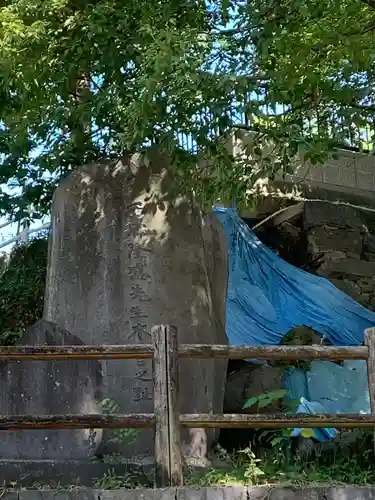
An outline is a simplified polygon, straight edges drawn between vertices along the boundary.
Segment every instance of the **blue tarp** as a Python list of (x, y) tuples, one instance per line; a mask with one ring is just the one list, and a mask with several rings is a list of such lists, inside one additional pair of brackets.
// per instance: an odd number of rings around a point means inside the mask
[(295, 267), (285, 261), (260, 241), (252, 230), (242, 220), (234, 209), (215, 208), (214, 212), (219, 218), (223, 225), (228, 238), (229, 252), (229, 275), (227, 305), (227, 335), (232, 345), (247, 344), (278, 345), (285, 334), (295, 326), (303, 325), (311, 327), (334, 345), (349, 346), (361, 345), (364, 337), (364, 329), (375, 326), (375, 313), (370, 311), (339, 290), (326, 278), (313, 275)]
[[(346, 346), (362, 344), (364, 336), (364, 329), (375, 326), (375, 313), (368, 310), (335, 287), (328, 279), (310, 274), (289, 264), (261, 242), (250, 228), (242, 220), (234, 209), (215, 208), (214, 212), (223, 224), (228, 239), (229, 263), (229, 276), (227, 302), (227, 333), (230, 344), (267, 345), (278, 345), (286, 333), (294, 327), (301, 325), (309, 326), (334, 345)], [(357, 365), (357, 374), (347, 363), (342, 368), (332, 363), (321, 361), (313, 362), (311, 373), (295, 369), (286, 380), (286, 385), (291, 391), (292, 397), (300, 399), (304, 408), (313, 411), (313, 406), (308, 406), (309, 400), (321, 405), (328, 412), (361, 412), (365, 413), (369, 412), (368, 389), (363, 362)], [(344, 385), (347, 391), (345, 397), (342, 392)]]

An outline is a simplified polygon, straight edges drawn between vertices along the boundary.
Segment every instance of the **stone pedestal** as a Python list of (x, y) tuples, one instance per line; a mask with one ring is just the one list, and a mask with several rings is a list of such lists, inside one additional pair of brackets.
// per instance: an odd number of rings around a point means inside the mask
[[(38, 415), (100, 413), (102, 375), (100, 361), (28, 361), (20, 361), (0, 362), (0, 412), (4, 415)], [(16, 432), (0, 431), (0, 459), (27, 460), (87, 460), (95, 455), (102, 437), (102, 430), (57, 430), (27, 430)], [(83, 345), (82, 341), (76, 336), (69, 333), (55, 324), (42, 320), (26, 330), (18, 345)]]

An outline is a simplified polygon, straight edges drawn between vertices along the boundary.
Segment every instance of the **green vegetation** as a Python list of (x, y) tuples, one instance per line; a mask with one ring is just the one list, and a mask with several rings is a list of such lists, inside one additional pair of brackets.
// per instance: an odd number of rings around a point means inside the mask
[(361, 432), (354, 448), (348, 448), (345, 452), (341, 449), (328, 454), (323, 453), (319, 456), (308, 455), (304, 457), (298, 455), (292, 456), (290, 452), (282, 452), (277, 449), (271, 449), (267, 457), (260, 459), (249, 449), (218, 461), (212, 469), (196, 472), (191, 472), (187, 479), (187, 484), (200, 486), (244, 484), (251, 485), (267, 485), (276, 484), (286, 486), (340, 485), (364, 485), (375, 484), (375, 466), (372, 448), (372, 432)]
[(11, 345), (20, 337), (25, 329), (33, 324), (42, 317), (43, 310), (48, 248), (48, 240), (44, 237), (38, 237), (25, 244), (14, 247), (7, 262), (2, 265), (0, 273), (0, 345)]
[[(359, 430), (343, 431), (336, 442), (313, 445), (309, 439), (300, 438), (300, 448), (294, 449), (289, 430), (276, 429), (271, 431), (259, 431), (247, 448), (230, 455), (218, 445), (210, 458), (212, 467), (204, 468), (185, 468), (185, 485), (195, 487), (243, 485), (255, 486), (272, 485), (292, 486), (345, 485), (364, 485), (375, 484), (375, 462), (372, 430)], [(108, 489), (153, 487), (152, 474), (140, 471), (136, 473), (130, 471), (123, 475), (117, 475), (113, 468), (95, 482), (94, 487)], [(270, 405), (276, 400), (284, 400), (283, 412), (295, 412), (295, 401), (288, 399), (285, 390), (264, 393), (257, 398), (252, 398), (245, 402), (245, 407), (256, 406), (260, 409)], [(121, 455), (111, 455), (103, 458), (103, 463), (116, 464), (124, 463)], [(104, 406), (114, 412), (118, 412), (119, 408), (107, 399)], [(126, 443), (130, 441), (125, 431), (121, 441)]]
[[(293, 171), (293, 158), (298, 149), (315, 164), (323, 161), (331, 149), (349, 139), (360, 148), (372, 146), (373, 140), (354, 131), (359, 127), (372, 129), (375, 91), (375, 6), (372, 0), (250, 0), (246, 2), (234, 0), (139, 0), (125, 5), (121, 0), (4, 0), (0, 7), (0, 184), (8, 183), (21, 188), (18, 194), (0, 193), (0, 213), (17, 218), (33, 213), (32, 217), (49, 210), (52, 192), (58, 181), (80, 164), (139, 150), (146, 144), (157, 143), (172, 154), (180, 191), (193, 191), (200, 200), (236, 199), (238, 203), (247, 199), (249, 189), (260, 176)], [(255, 133), (249, 162), (235, 161), (217, 140), (217, 136), (231, 132), (234, 124)], [(179, 133), (190, 137), (197, 148), (182, 148), (177, 139)], [(204, 168), (196, 169), (197, 159), (209, 154), (213, 161)], [(233, 101), (239, 104), (234, 112)]]

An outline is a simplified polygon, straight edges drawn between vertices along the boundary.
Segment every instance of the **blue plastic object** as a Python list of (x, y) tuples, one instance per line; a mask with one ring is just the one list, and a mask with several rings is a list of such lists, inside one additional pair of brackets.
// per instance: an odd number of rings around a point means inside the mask
[(364, 330), (375, 325), (375, 313), (368, 310), (353, 299), (336, 288), (328, 279), (310, 274), (289, 264), (261, 242), (254, 233), (242, 220), (234, 208), (216, 208), (214, 212), (222, 223), (228, 238), (229, 252), (229, 276), (227, 302), (227, 335), (231, 344), (270, 345), (277, 345), (288, 331), (298, 325), (309, 326), (326, 338), (334, 345), (349, 346), (361, 345), (364, 337)]
[[(229, 343), (235, 345), (243, 344), (254, 345), (278, 345), (285, 334), (295, 326), (304, 325), (312, 328), (334, 345), (347, 346), (361, 345), (364, 337), (364, 329), (375, 326), (375, 313), (368, 310), (335, 287), (328, 279), (310, 274), (289, 264), (262, 243), (255, 234), (242, 220), (234, 208), (216, 208), (214, 212), (222, 223), (228, 239), (229, 265), (229, 275), (227, 301), (227, 332)], [(366, 414), (369, 410), (367, 378), (363, 376), (363, 364), (356, 367), (362, 374), (355, 373), (346, 365), (342, 369), (333, 363), (317, 361), (313, 363), (313, 371), (305, 373), (301, 370), (295, 370), (287, 377), (285, 383), (293, 398), (303, 401), (304, 408), (310, 413), (323, 408), (332, 413), (346, 412), (351, 408)], [(315, 428), (314, 433), (322, 439), (333, 435), (331, 430), (319, 431)], [(345, 386), (347, 391), (345, 396), (340, 390)], [(327, 397), (327, 388), (330, 393)]]
[[(308, 429), (312, 432), (308, 436), (304, 435), (304, 429), (299, 428), (295, 428), (290, 436), (295, 437), (301, 434), (302, 436), (307, 437), (312, 437), (319, 441), (327, 441), (333, 438), (337, 433), (336, 429), (329, 428), (325, 429)], [(300, 404), (297, 409), (297, 413), (311, 414), (324, 413), (328, 413), (324, 407), (320, 403), (307, 401), (304, 397), (301, 397)]]

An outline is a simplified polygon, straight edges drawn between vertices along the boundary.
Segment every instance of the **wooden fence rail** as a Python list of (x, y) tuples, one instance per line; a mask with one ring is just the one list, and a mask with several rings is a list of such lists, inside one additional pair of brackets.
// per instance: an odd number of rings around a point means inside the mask
[[(353, 347), (307, 346), (274, 346), (270, 347), (258, 346), (194, 345), (177, 345), (177, 328), (167, 325), (152, 327), (151, 335), (153, 343), (149, 345), (97, 346), (22, 346), (0, 347), (0, 360), (92, 360), (115, 359), (153, 359), (154, 395), (154, 413), (150, 414), (82, 415), (0, 415), (0, 430), (119, 428), (155, 428), (155, 483), (156, 487), (179, 486), (183, 485), (183, 461), (181, 455), (180, 428), (291, 428), (295, 427), (316, 428), (328, 427), (343, 428), (375, 428), (375, 327), (365, 331), (365, 346)], [(272, 359), (287, 360), (349, 360), (358, 359), (367, 361), (371, 415), (353, 414), (284, 415), (280, 414), (180, 414), (179, 401), (179, 370), (178, 361), (180, 359), (241, 359), (268, 360)]]

